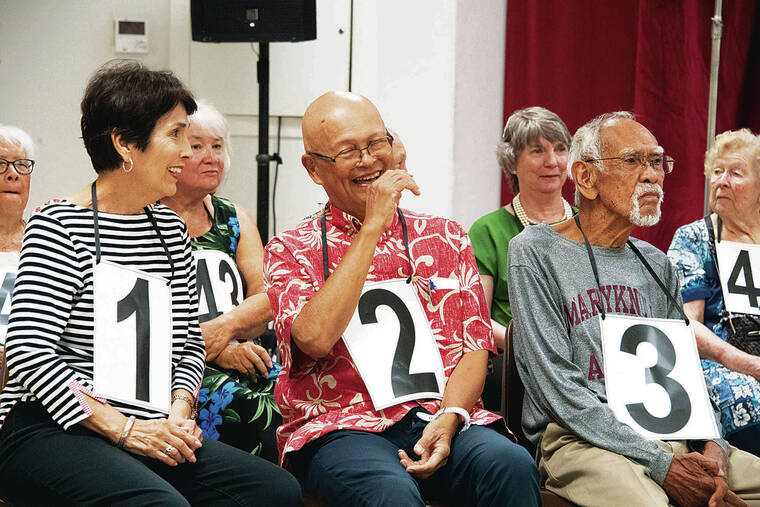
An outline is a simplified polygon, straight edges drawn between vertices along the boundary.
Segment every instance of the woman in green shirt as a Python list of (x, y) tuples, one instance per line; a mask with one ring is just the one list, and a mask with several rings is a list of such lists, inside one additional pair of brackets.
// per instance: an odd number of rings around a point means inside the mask
[[(506, 327), (512, 319), (507, 288), (508, 268), (508, 242), (527, 226), (539, 223), (555, 223), (571, 218), (574, 212), (569, 203), (562, 198), (562, 188), (567, 178), (566, 165), (571, 136), (565, 124), (558, 115), (542, 107), (531, 107), (515, 111), (508, 119), (497, 147), (497, 157), (501, 168), (509, 181), (515, 197), (511, 203), (481, 217), (473, 225), (469, 232), (487, 301), (491, 309), (492, 326), (497, 347), (504, 351)], [(494, 371), (487, 377), (482, 399), (487, 409), (499, 410), (501, 401), (501, 376), (502, 358), (494, 361)]]

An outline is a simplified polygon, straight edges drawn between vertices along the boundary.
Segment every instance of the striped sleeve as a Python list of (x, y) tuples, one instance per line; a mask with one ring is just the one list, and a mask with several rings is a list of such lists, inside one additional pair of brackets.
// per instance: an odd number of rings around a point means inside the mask
[(186, 227), (182, 224), (181, 240), (183, 245), (181, 279), (187, 284), (189, 305), (187, 314), (182, 316), (188, 320), (187, 336), (179, 356), (174, 361), (177, 365), (174, 370), (172, 389), (185, 389), (197, 396), (202, 378), (205, 364), (205, 347), (198, 321), (198, 299), (196, 285), (196, 271)]
[(12, 306), (6, 343), (6, 354), (10, 374), (40, 401), (56, 422), (66, 429), (91, 415), (91, 411), (80, 395), (82, 391), (90, 391), (81, 383), (85, 379), (76, 373), (57, 353), (58, 343), (69, 320), (75, 298), (83, 288), (83, 274), (86, 270), (66, 230), (58, 220), (45, 214), (35, 214), (30, 219), (26, 229), (12, 301)]

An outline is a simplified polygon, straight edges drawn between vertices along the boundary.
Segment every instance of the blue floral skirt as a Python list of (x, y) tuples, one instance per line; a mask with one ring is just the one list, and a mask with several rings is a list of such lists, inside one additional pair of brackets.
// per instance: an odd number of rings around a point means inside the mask
[(248, 376), (239, 372), (219, 369), (207, 364), (198, 399), (198, 423), (202, 430), (204, 439), (218, 440), (278, 464), (278, 456), (275, 431), (283, 421), (274, 399), (274, 390), (276, 379), (260, 379), (253, 383)]
[(715, 401), (720, 410), (721, 424), (726, 436), (741, 430), (760, 424), (760, 383), (752, 377), (730, 370), (718, 363), (707, 360), (701, 360), (702, 366), (706, 378), (710, 380), (716, 397)]

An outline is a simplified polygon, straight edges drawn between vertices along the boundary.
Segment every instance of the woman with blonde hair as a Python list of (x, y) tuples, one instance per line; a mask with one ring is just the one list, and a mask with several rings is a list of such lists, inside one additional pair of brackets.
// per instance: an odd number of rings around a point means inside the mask
[[(727, 308), (721, 282), (729, 282), (741, 267), (738, 262), (734, 267), (718, 263), (726, 243), (760, 245), (760, 140), (747, 129), (721, 133), (716, 139), (714, 145), (706, 154), (704, 168), (710, 184), (709, 200), (712, 213), (704, 218), (678, 228), (667, 253), (679, 273), (682, 283), (681, 289), (685, 311), (695, 324), (695, 333), (704, 371), (714, 388), (717, 395), (723, 429), (727, 439), (732, 445), (760, 456), (760, 358), (729, 343), (736, 335), (735, 330), (739, 329), (739, 339), (749, 339), (760, 331), (760, 320), (757, 315), (741, 316)], [(744, 273), (745, 290), (751, 293), (753, 282), (749, 275), (751, 269)], [(746, 328), (742, 338), (742, 330), (746, 325), (755, 329)]]

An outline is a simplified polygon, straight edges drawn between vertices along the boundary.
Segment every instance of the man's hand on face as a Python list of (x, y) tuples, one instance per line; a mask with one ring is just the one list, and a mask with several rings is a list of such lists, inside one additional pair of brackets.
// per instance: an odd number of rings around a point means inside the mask
[(368, 189), (363, 227), (375, 227), (384, 232), (391, 224), (403, 191), (408, 190), (416, 195), (420, 195), (420, 190), (413, 177), (408, 172), (396, 170), (388, 170), (379, 177)]

